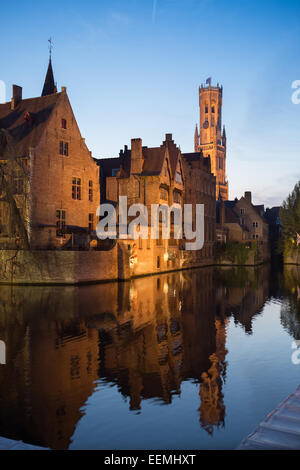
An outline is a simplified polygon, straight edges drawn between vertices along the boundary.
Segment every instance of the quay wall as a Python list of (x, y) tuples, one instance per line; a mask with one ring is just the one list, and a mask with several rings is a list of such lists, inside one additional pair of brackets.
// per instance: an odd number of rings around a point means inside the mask
[(221, 257), (216, 260), (212, 258), (200, 259), (195, 252), (179, 251), (169, 259), (162, 251), (159, 263), (157, 263), (157, 253), (154, 257), (150, 250), (147, 257), (137, 254), (135, 262), (131, 262), (132, 255), (126, 244), (118, 243), (109, 251), (80, 251), (36, 250), (0, 250), (0, 284), (74, 284), (125, 280), (140, 276), (157, 274), (185, 269), (207, 266), (230, 265), (228, 266), (241, 265), (255, 266), (268, 260), (266, 256), (256, 257), (254, 252), (249, 252), (249, 256), (241, 262), (225, 257)]
[(73, 284), (113, 280), (118, 278), (117, 246), (109, 251), (53, 251), (42, 250), (38, 251), (18, 250), (0, 250), (0, 283), (11, 284), (15, 283), (36, 284)]

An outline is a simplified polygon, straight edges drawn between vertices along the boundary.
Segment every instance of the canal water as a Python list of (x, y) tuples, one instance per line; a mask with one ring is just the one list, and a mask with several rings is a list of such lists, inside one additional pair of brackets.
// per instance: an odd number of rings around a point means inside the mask
[(56, 449), (234, 449), (265, 417), (272, 409), (300, 384), (300, 359), (295, 341), (300, 339), (300, 270), (292, 266), (281, 273), (268, 265), (258, 268), (205, 268), (137, 279), (129, 282), (76, 287), (0, 286), (0, 340), (6, 344), (6, 364), (0, 365), (0, 436)]

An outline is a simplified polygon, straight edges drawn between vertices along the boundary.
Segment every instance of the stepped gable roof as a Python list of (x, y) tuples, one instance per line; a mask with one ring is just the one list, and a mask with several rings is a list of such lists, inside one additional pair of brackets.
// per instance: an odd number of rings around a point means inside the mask
[[(13, 139), (15, 144), (16, 154), (17, 157), (22, 157), (28, 155), (30, 147), (35, 147), (39, 142), (48, 122), (52, 112), (60, 99), (61, 93), (56, 93), (40, 97), (21, 100), (15, 108), (16, 109), (11, 109), (11, 102), (0, 104), (0, 130), (3, 129), (7, 130)], [(0, 158), (4, 158), (6, 157), (1, 155)]]
[(166, 137), (164, 141), (161, 146), (161, 147), (168, 148), (169, 155), (171, 168), (172, 176), (174, 176), (176, 171), (178, 159), (181, 152), (179, 147), (177, 146), (172, 138), (172, 134), (166, 134)]

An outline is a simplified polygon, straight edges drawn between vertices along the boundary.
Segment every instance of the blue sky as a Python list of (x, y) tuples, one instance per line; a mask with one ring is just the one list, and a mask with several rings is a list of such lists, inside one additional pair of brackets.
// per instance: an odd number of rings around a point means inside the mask
[(223, 120), (227, 133), (227, 171), (230, 187), (230, 197), (240, 197), (245, 190), (252, 190), (255, 203), (264, 203), (268, 206), (280, 204), (300, 178), (299, 159), (300, 137), (300, 106), (292, 103), (292, 82), (300, 78), (299, 60), (300, 28), (300, 1), (269, 0), (254, 1), (186, 0), (72, 0), (41, 2), (36, 0), (16, 1), (1, 4), (1, 59), (0, 80), (4, 80), (7, 86), (7, 99), (11, 98), (11, 84), (23, 85), (23, 97), (38, 96), (41, 92), (48, 61), (48, 38), (52, 36), (54, 43), (53, 58), (54, 74), (59, 87), (66, 86), (80, 129), (95, 157), (117, 156), (120, 149), (134, 137), (142, 137), (144, 145), (159, 146), (166, 133), (171, 132), (184, 153), (193, 150), (194, 127), (199, 117), (197, 88), (207, 77), (212, 76), (213, 84), (218, 81), (224, 87)]

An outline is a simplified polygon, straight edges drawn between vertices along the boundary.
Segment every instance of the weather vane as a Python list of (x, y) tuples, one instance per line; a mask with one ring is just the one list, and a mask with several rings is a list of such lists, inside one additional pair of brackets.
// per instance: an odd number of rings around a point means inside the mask
[(49, 50), (50, 56), (51, 58), (53, 48), (53, 44), (51, 36), (48, 40), (49, 44)]

